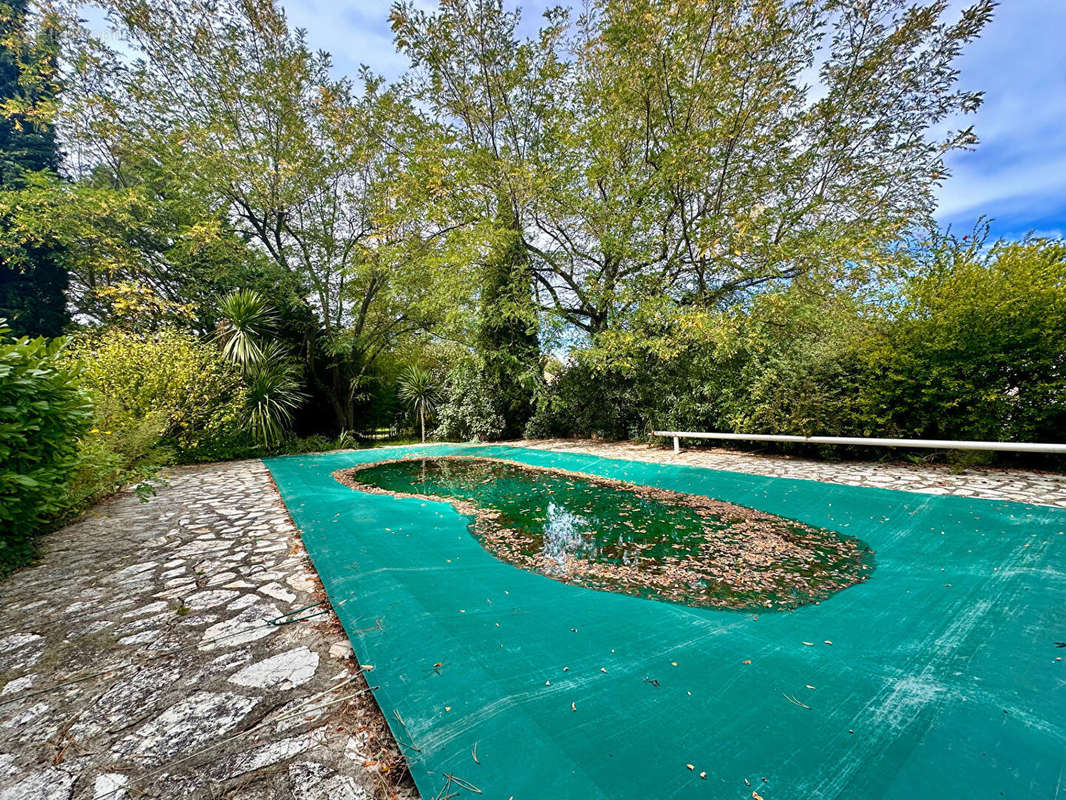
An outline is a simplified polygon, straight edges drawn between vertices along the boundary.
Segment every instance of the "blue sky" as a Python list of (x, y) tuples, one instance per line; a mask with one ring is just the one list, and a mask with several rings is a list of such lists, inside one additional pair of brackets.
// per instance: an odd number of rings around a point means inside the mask
[[(1049, 235), (1066, 234), (1066, 4), (1058, 0), (1003, 0), (982, 38), (971, 46), (961, 61), (961, 83), (966, 88), (986, 91), (985, 102), (978, 114), (969, 116), (962, 124), (973, 123), (981, 142), (975, 152), (954, 153), (948, 162), (953, 174), (940, 191), (940, 221), (967, 232), (981, 214), (994, 218), (994, 235), (1019, 236), (1030, 230)], [(281, 0), (293, 24), (306, 29), (313, 46), (332, 52), (337, 72), (354, 75), (361, 63), (391, 78), (404, 70), (406, 60), (395, 52), (387, 21), (389, 0)], [(521, 3), (526, 27), (534, 28), (544, 7), (555, 4), (534, 0)], [(966, 5), (955, 0), (954, 9)]]

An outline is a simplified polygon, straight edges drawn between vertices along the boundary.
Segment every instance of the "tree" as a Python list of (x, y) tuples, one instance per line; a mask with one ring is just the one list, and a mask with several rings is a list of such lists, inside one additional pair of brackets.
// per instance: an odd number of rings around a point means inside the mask
[(277, 331), (278, 315), (261, 294), (252, 289), (239, 289), (223, 297), (219, 304), (219, 323), (216, 335), (223, 357), (239, 366), (248, 388), (249, 426), (261, 443), (268, 446), (277, 442), (293, 420), (293, 414), (306, 398), (291, 360), (282, 343), (272, 337)]
[[(27, 174), (40, 171), (58, 172), (59, 156), (54, 128), (41, 111), (50, 105), (58, 91), (56, 32), (46, 19), (35, 37), (30, 29), (27, 0), (11, 0), (0, 7), (0, 103), (4, 109), (0, 121), (0, 193), (24, 189)], [(16, 249), (6, 252), (0, 271), (0, 316), (7, 317), (11, 328), (19, 335), (58, 337), (68, 320), (65, 295), (68, 279), (62, 264), (62, 252), (51, 244), (27, 240)], [(10, 214), (0, 214), (0, 228), (4, 234), (11, 225)]]
[(532, 380), (539, 366), (538, 319), (533, 297), (533, 271), (527, 239), (530, 200), (530, 162), (540, 138), (546, 109), (566, 67), (558, 57), (567, 15), (559, 11), (548, 13), (546, 25), (536, 40), (520, 40), (516, 33), (520, 14), (504, 11), (501, 0), (442, 0), (436, 13), (427, 14), (412, 3), (395, 3), (390, 17), (398, 48), (411, 59), (417, 95), (432, 108), (448, 140), (458, 149), (464, 190), (454, 195), (453, 218), (483, 238), (477, 346), (487, 385), (491, 387), (505, 421), (504, 436), (519, 435), (532, 409)]
[(9, 263), (19, 262), (29, 248), (48, 247), (69, 277), (69, 306), (81, 320), (99, 323), (120, 322), (126, 326), (153, 329), (166, 324), (178, 324), (206, 334), (215, 328), (215, 298), (239, 285), (270, 284), (279, 295), (287, 283), (219, 217), (218, 213), (189, 197), (178, 180), (158, 194), (138, 178), (121, 185), (100, 185), (99, 175), (74, 183), (41, 173), (26, 176), (23, 188), (0, 192), (0, 215), (6, 223), (0, 230), (0, 257)]
[(411, 367), (399, 378), (399, 397), (418, 417), (421, 430), (421, 440), (425, 443), (426, 436), (425, 427), (426, 417), (432, 414), (439, 400), (439, 389), (436, 379), (430, 371), (417, 367)]
[(278, 442), (286, 429), (291, 426), (293, 415), (307, 397), (302, 390), (288, 355), (277, 342), (271, 342), (261, 347), (259, 356), (245, 368), (249, 426), (261, 443), (268, 446)]
[(956, 62), (963, 46), (977, 36), (992, 14), (993, 2), (981, 0), (948, 23), (946, 1), (912, 5), (901, 0), (867, 0), (844, 4), (823, 0), (596, 0), (579, 20), (562, 103), (554, 105), (537, 166), (539, 173), (532, 218), (537, 231), (534, 264), (543, 307), (593, 335), (644, 300), (667, 296), (684, 305), (722, 306), (815, 272), (858, 282), (894, 265), (900, 239), (930, 222), (935, 188), (946, 176), (945, 153), (976, 142), (971, 128), (937, 139), (935, 129), (952, 114), (976, 110), (982, 95), (956, 88)]
[(353, 428), (356, 398), (382, 352), (440, 317), (464, 277), (428, 258), (439, 234), (397, 190), (422, 126), (418, 115), (395, 91), (384, 89), (379, 79), (364, 72), (358, 94), (349, 80), (331, 78), (328, 54), (311, 52), (302, 31), (291, 32), (282, 11), (268, 0), (177, 0), (148, 4), (134, 0), (112, 0), (105, 4), (132, 59), (85, 35), (70, 34), (81, 49), (72, 64), (64, 114), (88, 172), (104, 171), (120, 182), (124, 163), (157, 163), (171, 177), (186, 182), (190, 191), (295, 284), (293, 292), (309, 311), (314, 324), (304, 329), (299, 349), (310, 384), (329, 402), (338, 427)]

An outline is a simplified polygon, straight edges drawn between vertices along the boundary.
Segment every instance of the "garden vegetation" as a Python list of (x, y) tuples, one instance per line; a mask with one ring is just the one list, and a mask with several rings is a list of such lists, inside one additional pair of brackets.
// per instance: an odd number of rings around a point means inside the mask
[(0, 6), (0, 315), (7, 319), (0, 370), (0, 568), (26, 560), (29, 536), (127, 483), (149, 493), (162, 465), (342, 446), (385, 435), (452, 439), (563, 436), (642, 437), (653, 428), (1059, 441), (1066, 424), (1066, 242), (1045, 238), (993, 241), (983, 220), (964, 235), (936, 226), (934, 193), (949, 176), (945, 157), (978, 141), (965, 119), (981, 104), (981, 92), (958, 85), (958, 58), (992, 18), (990, 0), (953, 13), (945, 0), (603, 0), (547, 11), (533, 34), (498, 0), (441, 0), (435, 10), (399, 1), (388, 18), (409, 70), (391, 82), (369, 70), (343, 77), (272, 0), (104, 0), (108, 32), (88, 28), (73, 5), (8, 0)]

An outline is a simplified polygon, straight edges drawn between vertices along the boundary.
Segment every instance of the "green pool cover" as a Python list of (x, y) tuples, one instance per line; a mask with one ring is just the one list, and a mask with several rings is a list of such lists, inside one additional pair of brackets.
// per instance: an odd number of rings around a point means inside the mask
[[(424, 798), (451, 795), (521, 800), (552, 798), (899, 798), (1066, 798), (1066, 659), (1066, 571), (1066, 511), (1047, 507), (834, 485), (499, 446), (439, 445), (271, 459), (267, 462), (361, 662), (375, 666), (369, 679)], [(470, 535), (466, 519), (447, 503), (356, 492), (333, 480), (331, 472), (358, 464), (417, 455), (482, 455), (581, 472), (730, 501), (861, 538), (877, 552), (871, 579), (795, 611), (742, 612), (690, 607), (567, 585), (496, 560)]]

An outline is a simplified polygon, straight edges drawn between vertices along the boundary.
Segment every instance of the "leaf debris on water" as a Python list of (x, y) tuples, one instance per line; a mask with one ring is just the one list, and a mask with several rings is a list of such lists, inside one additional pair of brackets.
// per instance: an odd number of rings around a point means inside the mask
[[(567, 583), (696, 606), (747, 609), (786, 609), (817, 602), (841, 589), (869, 578), (873, 551), (858, 539), (771, 514), (717, 500), (554, 469), (537, 468), (480, 457), (449, 456), (426, 459), (395, 459), (338, 471), (335, 478), (362, 491), (445, 500), (473, 518), (472, 533), (489, 552), (514, 565)], [(561, 553), (547, 547), (548, 503), (570, 511), (574, 533)], [(510, 490), (503, 493), (497, 484), (509, 484)]]

